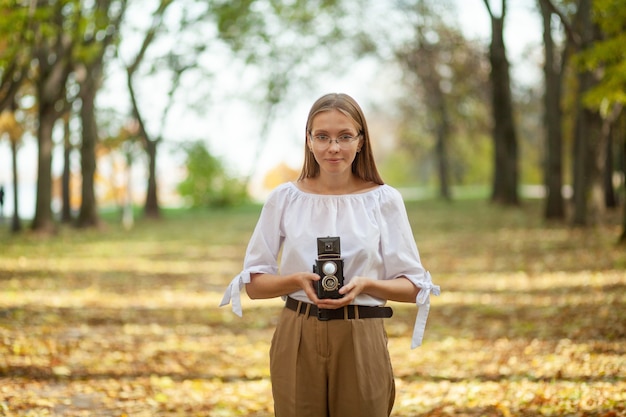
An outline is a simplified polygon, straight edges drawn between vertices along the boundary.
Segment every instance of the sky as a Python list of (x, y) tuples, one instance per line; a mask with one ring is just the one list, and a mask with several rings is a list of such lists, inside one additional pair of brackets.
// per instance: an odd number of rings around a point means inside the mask
[[(380, 69), (370, 61), (357, 62), (342, 76), (319, 80), (310, 95), (294, 101), (292, 106), (280, 109), (270, 128), (267, 145), (259, 156), (257, 146), (261, 129), (262, 117), (242, 100), (225, 99), (202, 115), (188, 109), (177, 109), (166, 119), (164, 136), (171, 145), (182, 139), (202, 139), (207, 141), (212, 152), (224, 160), (233, 173), (244, 176), (252, 174), (258, 186), (266, 170), (283, 162), (299, 171), (302, 159), (302, 133), (310, 105), (320, 96), (329, 92), (342, 92), (352, 95), (361, 105), (365, 113), (390, 101), (389, 86), (379, 77)], [(539, 65), (541, 57), (541, 22), (533, 0), (510, 0), (504, 33), (514, 81), (529, 84), (541, 77)], [(35, 139), (26, 139), (18, 155), (20, 190), (20, 216), (31, 219), (35, 205), (36, 169), (37, 153)], [(461, 28), (468, 38), (483, 40), (486, 45), (490, 36), (490, 20), (482, 0), (456, 0), (458, 18)], [(169, 195), (183, 175), (181, 158), (172, 152), (174, 146), (159, 147), (158, 173), (168, 173), (159, 178), (163, 196)], [(10, 150), (6, 140), (0, 142), (0, 185), (4, 185), (6, 193), (4, 211), (5, 216), (12, 214), (12, 182)], [(115, 107), (119, 104), (119, 86), (125, 87), (124, 73), (117, 71), (109, 77), (99, 101), (106, 106)], [(228, 68), (229, 63), (223, 63), (224, 69), (219, 81), (225, 92), (238, 91), (242, 97), (250, 87), (242, 80), (241, 73)], [(133, 183), (141, 191), (145, 183), (143, 166), (137, 165), (133, 174)], [(53, 174), (58, 175), (62, 168), (62, 159), (58, 151), (53, 157)], [(153, 108), (158, 109), (163, 103), (155, 96)], [(186, 86), (186, 94), (198, 93), (192, 86)], [(143, 88), (142, 94), (156, 88), (151, 85)], [(162, 113), (156, 110), (152, 118), (158, 119)], [(213, 100), (220, 98), (219, 92), (214, 92)], [(99, 169), (106, 170), (102, 163)]]

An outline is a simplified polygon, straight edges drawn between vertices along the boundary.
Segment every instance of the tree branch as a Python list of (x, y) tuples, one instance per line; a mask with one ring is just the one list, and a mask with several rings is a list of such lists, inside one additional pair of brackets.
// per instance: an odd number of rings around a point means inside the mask
[(172, 0), (161, 0), (158, 9), (153, 14), (153, 19), (150, 27), (144, 39), (140, 49), (131, 65), (127, 66), (127, 70), (132, 76), (135, 72), (143, 60), (143, 59), (148, 48), (154, 39), (158, 30), (161, 26), (165, 12), (170, 4), (172, 4)]
[(490, 16), (493, 21), (494, 17), (494, 16), (490, 6), (489, 0), (483, 0), (484, 3)]
[(567, 36), (576, 46), (580, 46), (581, 42), (581, 39), (578, 33), (574, 30), (571, 22), (568, 20), (567, 16), (563, 13), (553, 4), (551, 0), (538, 0), (545, 5), (550, 12), (557, 15), (561, 21), (564, 26), (565, 31)]

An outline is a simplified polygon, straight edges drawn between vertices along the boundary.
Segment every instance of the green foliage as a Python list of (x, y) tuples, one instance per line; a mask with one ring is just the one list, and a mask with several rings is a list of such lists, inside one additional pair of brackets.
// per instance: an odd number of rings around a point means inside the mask
[(246, 50), (251, 60), (254, 55), (259, 56), (267, 49), (267, 44), (277, 40), (280, 35), (285, 32), (291, 32), (304, 36), (313, 33), (319, 36), (333, 32), (334, 24), (327, 24), (323, 29), (331, 32), (326, 32), (318, 25), (314, 24), (320, 16), (327, 12), (338, 11), (339, 2), (335, 0), (295, 0), (291, 1), (277, 0), (264, 1), (252, 0), (214, 0), (211, 5), (211, 11), (216, 21), (219, 35), (226, 42), (236, 51)]
[(227, 0), (223, 1), (215, 1), (211, 7), (217, 22), (217, 26), (220, 36), (236, 50), (243, 48), (246, 40), (246, 35), (254, 29), (258, 31), (263, 24), (263, 21), (260, 14), (254, 12), (252, 6), (256, 0), (240, 0), (232, 1)]
[(596, 20), (605, 34), (612, 36), (614, 35), (618, 35), (626, 30), (626, 10), (623, 0), (594, 0), (594, 12)]
[(605, 111), (616, 103), (626, 104), (626, 48), (626, 8), (623, 0), (595, 0), (594, 5), (594, 19), (604, 34), (602, 40), (595, 42), (592, 47), (582, 52), (575, 57), (575, 63), (581, 68), (587, 71), (594, 71), (601, 74), (600, 82), (586, 94), (584, 101), (588, 107)]
[(187, 203), (193, 207), (227, 207), (241, 204), (250, 201), (245, 184), (237, 178), (230, 177), (221, 161), (210, 153), (203, 142), (197, 141), (183, 147), (187, 157), (186, 163), (187, 177), (178, 185), (178, 190), (181, 196), (186, 199)]
[(386, 182), (395, 186), (402, 187), (410, 185), (415, 182), (415, 175), (413, 175), (413, 162), (407, 152), (394, 152), (389, 155), (379, 164), (380, 171), (383, 178)]
[(28, 71), (30, 60), (31, 46), (33, 42), (34, 32), (32, 29), (32, 17), (28, 7), (18, 4), (20, 2), (9, 0), (0, 0), (0, 103), (5, 107), (9, 105), (8, 101), (12, 99), (13, 94), (9, 94), (10, 91), (15, 91), (15, 87), (20, 84)]
[(453, 138), (451, 153), (451, 172), (454, 183), (462, 185), (487, 184), (491, 181), (493, 166), (490, 162), (493, 158), (493, 142), (488, 134), (484, 133), (471, 137), (460, 135)]

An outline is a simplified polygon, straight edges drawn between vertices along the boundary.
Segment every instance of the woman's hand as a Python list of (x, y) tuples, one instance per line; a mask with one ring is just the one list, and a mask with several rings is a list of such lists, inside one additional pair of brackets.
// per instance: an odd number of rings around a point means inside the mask
[(345, 296), (339, 299), (321, 299), (315, 303), (319, 308), (332, 309), (341, 308), (353, 302), (358, 295), (363, 293), (382, 300), (387, 300), (403, 302), (415, 302), (417, 295), (420, 290), (410, 281), (406, 277), (402, 276), (395, 279), (385, 280), (375, 280), (370, 278), (359, 276), (355, 276), (338, 291)]
[(356, 276), (351, 279), (350, 282), (339, 289), (339, 293), (343, 295), (343, 297), (338, 299), (321, 299), (315, 303), (319, 308), (330, 309), (336, 309), (341, 308), (352, 303), (359, 294), (367, 292), (366, 290), (374, 280), (366, 277)]
[(318, 299), (317, 294), (315, 287), (315, 282), (320, 280), (320, 275), (310, 272), (305, 273), (298, 274), (300, 281), (300, 286), (304, 291), (309, 299), (313, 304), (317, 304), (320, 300)]

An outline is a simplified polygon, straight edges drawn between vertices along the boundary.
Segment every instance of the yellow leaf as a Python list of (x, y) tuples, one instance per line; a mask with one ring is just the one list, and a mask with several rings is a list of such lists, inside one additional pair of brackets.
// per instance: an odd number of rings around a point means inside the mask
[(167, 403), (169, 400), (168, 396), (166, 394), (162, 393), (158, 393), (154, 396), (154, 400), (159, 403)]
[(61, 376), (69, 376), (71, 375), (71, 371), (68, 367), (64, 366), (56, 366), (52, 368), (52, 373), (53, 371), (54, 375)]

